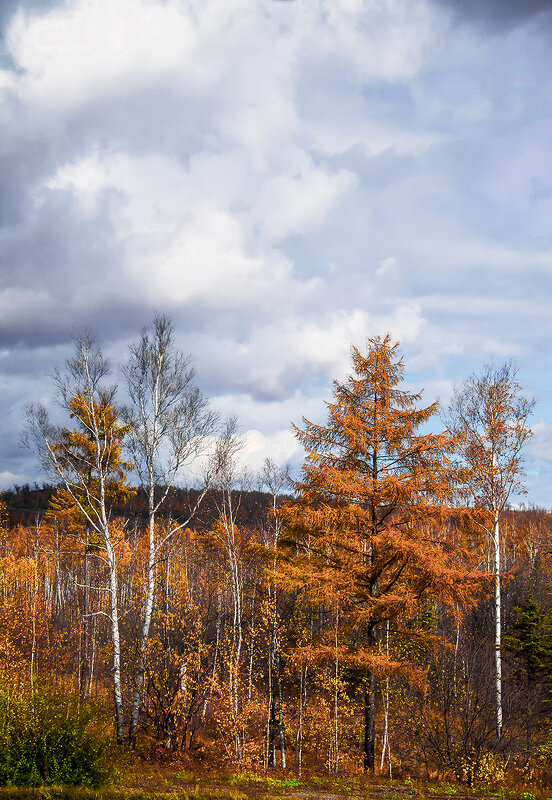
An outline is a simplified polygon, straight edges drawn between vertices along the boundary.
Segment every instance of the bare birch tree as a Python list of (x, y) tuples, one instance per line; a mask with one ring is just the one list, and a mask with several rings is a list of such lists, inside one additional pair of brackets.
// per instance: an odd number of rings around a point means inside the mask
[[(271, 574), (267, 582), (267, 596), (270, 618), (270, 625), (268, 663), (268, 713), (267, 717), (265, 767), (276, 767), (276, 739), (278, 734), (282, 769), (286, 769), (286, 763), (281, 676), (281, 648), (278, 629), (277, 586)], [(268, 492), (271, 499), (269, 520), (263, 532), (264, 544), (274, 553), (271, 564), (272, 574), (276, 569), (276, 552), (283, 523), (279, 506), (279, 502), (285, 489), (290, 487), (291, 481), (288, 469), (280, 469), (271, 458), (266, 458), (259, 476), (260, 487)]]
[(138, 342), (131, 345), (129, 359), (124, 369), (131, 406), (126, 411), (131, 430), (127, 443), (138, 477), (147, 494), (148, 506), (148, 558), (146, 587), (134, 682), (134, 688), (129, 733), (129, 745), (135, 747), (145, 673), (144, 660), (155, 602), (155, 570), (160, 550), (175, 532), (189, 525), (208, 487), (207, 481), (186, 518), (175, 525), (160, 540), (156, 536), (156, 517), (177, 479), (181, 479), (183, 469), (205, 452), (218, 422), (218, 416), (209, 409), (207, 400), (194, 384), (195, 375), (190, 358), (177, 350), (174, 339), (174, 330), (169, 318), (156, 314), (151, 327), (143, 330)]
[(535, 401), (525, 397), (517, 380), (517, 369), (511, 361), (501, 366), (486, 366), (480, 375), (473, 374), (459, 390), (455, 391), (446, 420), (450, 430), (458, 438), (460, 451), (468, 471), (466, 489), (473, 505), (489, 513), (486, 521), (480, 522), (489, 538), (493, 554), (495, 625), (494, 633), (496, 726), (497, 738), (501, 739), (503, 725), (501, 636), (501, 551), (500, 518), (511, 496), (524, 493), (522, 449), (532, 433), (527, 421)]
[(241, 490), (248, 477), (239, 469), (238, 456), (243, 444), (238, 432), (237, 419), (231, 418), (226, 423), (225, 428), (216, 445), (213, 470), (217, 492), (215, 501), (219, 518), (216, 536), (224, 548), (228, 563), (232, 604), (232, 629), (229, 659), (229, 702), (233, 739), (233, 756), (237, 761), (243, 757), (244, 736), (240, 726), (241, 705), (240, 700), (240, 665), (243, 637), (242, 605), (243, 601), (243, 573), (241, 557), (241, 537), (237, 522), (237, 514), (241, 501)]

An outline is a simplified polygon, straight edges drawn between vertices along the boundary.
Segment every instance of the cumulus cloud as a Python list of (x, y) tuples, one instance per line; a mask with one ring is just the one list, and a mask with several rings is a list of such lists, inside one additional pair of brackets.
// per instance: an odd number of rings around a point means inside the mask
[(302, 454), (302, 448), (288, 428), (270, 435), (265, 435), (254, 429), (250, 429), (243, 437), (243, 445), (239, 455), (239, 460), (242, 466), (249, 473), (254, 475), (261, 470), (265, 459), (270, 458), (281, 467), (297, 462)]
[[(350, 344), (363, 345), (366, 336), (390, 331), (401, 343), (415, 383), (446, 388), (478, 367), (481, 356), (532, 358), (549, 338), (545, 297), (552, 287), (549, 239), (551, 102), (547, 89), (550, 66), (549, 38), (536, 24), (547, 12), (536, 0), (517, 12), (511, 3), (456, 4), (452, 14), (447, 0), (399, 0), (290, 3), (246, 0), (111, 0), (63, 2), (12, 0), (2, 6), (1, 109), (4, 135), (3, 268), (0, 284), (2, 402), (11, 409), (1, 422), (2, 470), (18, 476), (31, 468), (15, 444), (23, 402), (49, 396), (44, 374), (68, 355), (71, 332), (88, 326), (117, 363), (155, 309), (172, 315), (183, 351), (193, 353), (202, 385), (220, 409), (241, 415), (251, 462), (275, 452), (294, 459), (288, 421), (322, 416), (333, 378), (348, 373)], [(541, 413), (552, 418), (552, 396), (546, 387)], [(492, 37), (481, 24), (454, 25), (459, 17), (493, 27)], [(546, 371), (551, 357), (539, 355)]]

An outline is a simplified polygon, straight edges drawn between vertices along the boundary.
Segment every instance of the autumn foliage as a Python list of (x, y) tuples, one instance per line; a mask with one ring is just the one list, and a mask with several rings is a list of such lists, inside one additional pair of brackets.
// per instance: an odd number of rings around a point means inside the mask
[[(259, 770), (315, 771), (453, 776), (474, 784), (490, 771), (514, 770), (546, 780), (551, 765), (552, 733), (548, 724), (552, 667), (551, 517), (546, 511), (500, 508), (503, 730), (497, 738), (492, 548), (486, 526), (490, 510), (480, 491), (471, 494), (478, 463), (466, 463), (466, 436), (439, 425), (437, 405), (404, 388), (405, 369), (397, 343), (387, 336), (368, 339), (365, 350), (352, 348), (352, 375), (335, 383), (325, 422), (304, 421), (294, 429), (305, 450), (303, 469), (295, 482), (269, 460), (254, 485), (244, 483), (237, 458), (239, 439), (232, 424), (217, 434), (213, 466), (203, 487), (190, 493), (171, 482), (132, 487), (132, 466), (125, 443), (134, 423), (117, 405), (114, 391), (101, 389), (107, 366), (90, 347), (92, 382), (82, 371), (83, 357), (72, 363), (81, 387), (66, 394), (67, 428), (53, 428), (40, 410), (35, 410), (36, 432), (43, 435), (62, 479), (41, 495), (21, 486), (3, 496), (0, 559), (0, 697), (32, 710), (37, 689), (94, 712), (121, 746), (138, 746), (142, 753), (174, 755), (194, 763), (225, 762)], [(49, 496), (48, 507), (29, 514), (22, 508), (40, 496)], [(194, 438), (191, 449), (207, 452)]]
[(341, 622), (332, 656), (356, 671), (364, 694), (364, 767), (373, 771), (375, 764), (376, 675), (413, 674), (411, 659), (391, 659), (380, 646), (383, 627), (394, 640), (406, 637), (411, 644), (416, 634), (427, 640), (429, 633), (412, 624), (423, 605), (433, 598), (450, 607), (464, 603), (481, 584), (481, 575), (468, 570), (460, 547), (447, 535), (446, 520), (452, 513), (455, 491), (463, 476), (451, 466), (454, 441), (448, 433), (422, 435), (418, 430), (436, 413), (437, 404), (417, 409), (420, 398), (401, 389), (404, 368), (396, 346), (389, 337), (369, 340), (366, 356), (352, 348), (353, 375), (344, 383), (334, 382), (334, 401), (328, 405), (328, 423), (324, 426), (304, 420), (304, 429), (295, 428), (307, 451), (302, 479), (295, 485), (297, 497), (286, 506), (287, 543), (293, 547), (287, 574), (312, 599), (340, 609)]

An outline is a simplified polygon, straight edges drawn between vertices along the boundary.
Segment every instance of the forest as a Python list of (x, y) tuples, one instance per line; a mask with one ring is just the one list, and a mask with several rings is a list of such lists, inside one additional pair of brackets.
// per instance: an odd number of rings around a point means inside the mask
[(548, 787), (552, 778), (551, 678), (552, 674), (552, 517), (548, 511), (524, 506), (524, 446), (532, 433), (528, 421), (534, 402), (525, 396), (512, 363), (484, 367), (457, 389), (447, 410), (409, 391), (399, 345), (388, 335), (369, 338), (364, 349), (351, 348), (351, 375), (334, 383), (324, 422), (304, 420), (293, 428), (306, 453), (299, 476), (267, 459), (258, 475), (245, 475), (240, 466), (240, 436), (236, 419), (221, 420), (197, 386), (190, 360), (177, 349), (171, 320), (158, 315), (130, 348), (119, 388), (113, 383), (111, 366), (90, 336), (77, 337), (73, 356), (52, 377), (60, 423), (41, 405), (29, 405), (23, 441), (39, 458), (45, 479), (43, 487), (17, 486), (1, 495), (0, 600), (0, 783), (41, 783), (58, 775), (48, 755), (27, 765), (17, 732), (76, 719), (81, 743), (85, 728), (103, 732), (119, 750), (179, 757), (200, 768), (212, 763), (265, 772), (431, 777), (475, 783), (503, 780), (508, 774)]

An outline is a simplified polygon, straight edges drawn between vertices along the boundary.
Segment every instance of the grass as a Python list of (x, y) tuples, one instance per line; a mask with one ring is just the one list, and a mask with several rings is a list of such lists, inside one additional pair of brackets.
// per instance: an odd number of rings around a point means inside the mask
[(283, 773), (267, 774), (253, 770), (244, 770), (232, 773), (217, 769), (215, 765), (195, 771), (184, 763), (152, 763), (135, 756), (119, 760), (113, 783), (100, 788), (43, 786), (30, 788), (8, 787), (0, 788), (0, 800), (292, 800), (301, 796), (309, 800), (331, 800), (330, 795), (341, 797), (345, 800), (406, 800), (410, 797), (420, 800), (436, 800), (440, 797), (458, 800), (500, 797), (504, 800), (551, 800), (550, 791), (535, 789), (532, 785), (518, 788), (494, 785), (478, 786), (471, 789), (464, 784), (444, 781), (425, 781), (406, 778), (389, 781), (385, 776), (375, 779), (359, 775), (325, 776), (306, 774), (301, 778)]

